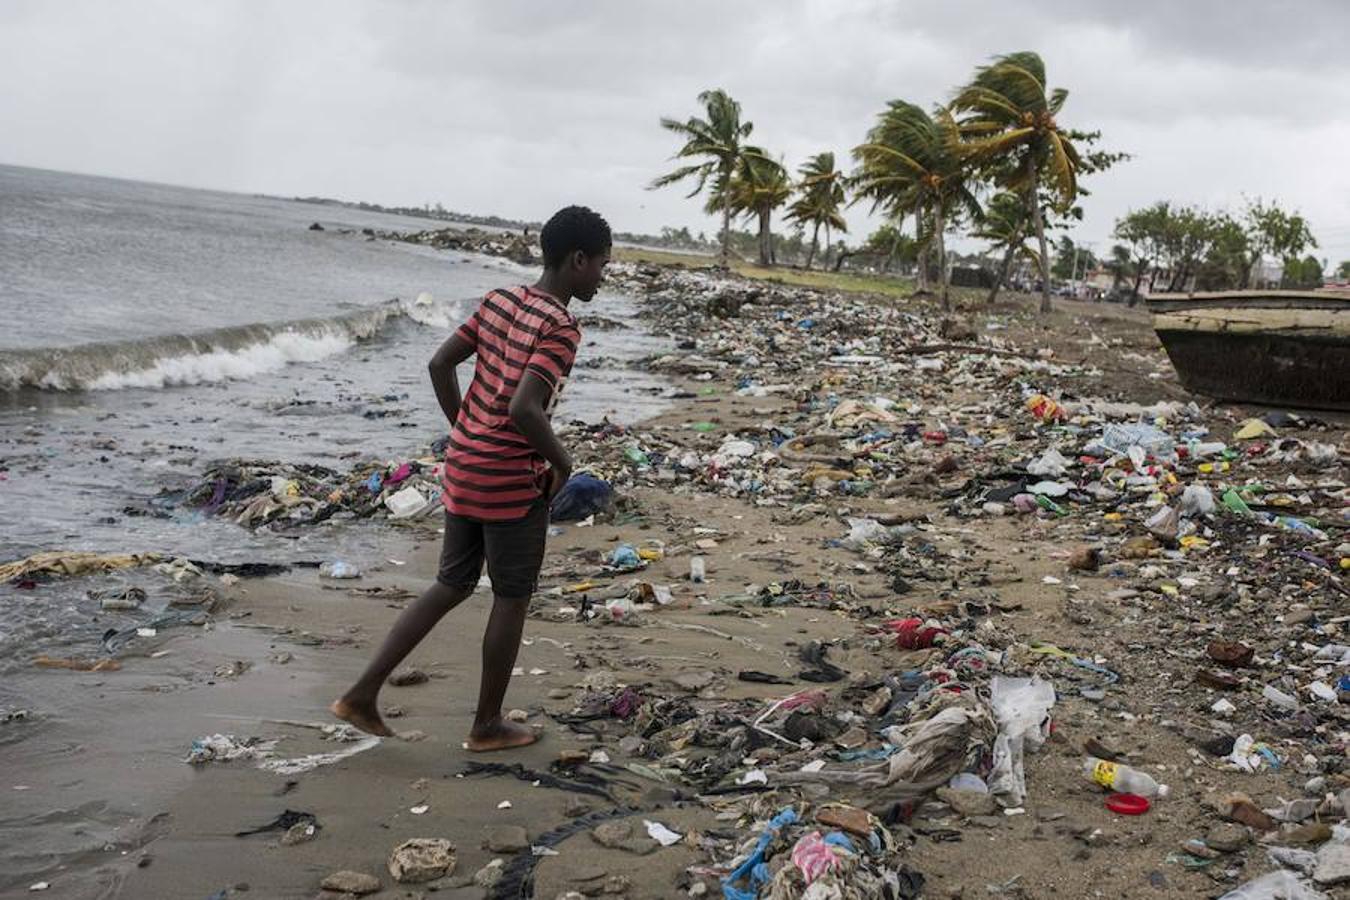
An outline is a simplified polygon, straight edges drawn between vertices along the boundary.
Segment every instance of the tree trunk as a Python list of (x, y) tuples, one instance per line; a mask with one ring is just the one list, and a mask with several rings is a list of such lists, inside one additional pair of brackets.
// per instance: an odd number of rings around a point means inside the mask
[(994, 283), (986, 299), (986, 306), (992, 306), (995, 302), (996, 298), (1002, 287), (1006, 282), (1016, 251), (1021, 242), (1021, 232), (1015, 232), (1006, 251)]
[(944, 218), (944, 210), (940, 197), (935, 204), (934, 218), (939, 264), (940, 293), (941, 307), (944, 311), (949, 311), (951, 307), (949, 295), (949, 282), (945, 251)]
[(922, 233), (924, 209), (920, 206), (916, 212), (916, 241), (918, 245), (918, 251), (917, 258), (918, 268), (917, 291), (922, 292), (929, 292), (929, 270), (930, 248)]
[(815, 221), (813, 228), (813, 233), (807, 259), (805, 266), (806, 270), (810, 270), (813, 259), (817, 249), (817, 244), (820, 225), (820, 221)]
[(826, 234), (826, 240), (824, 252), (823, 263), (824, 266), (828, 267), (829, 265), (831, 246), (831, 227), (827, 222), (825, 226)]
[(724, 195), (723, 200), (721, 242), (719, 264), (724, 269), (729, 267), (729, 250), (731, 210), (728, 200)]
[(758, 211), (759, 225), (759, 262), (761, 266), (768, 267), (771, 263), (771, 248), (769, 244), (770, 236), (770, 211), (766, 208), (762, 208)]
[(1141, 258), (1138, 263), (1138, 268), (1129, 300), (1127, 305), (1133, 307), (1138, 302), (1139, 298), (1140, 287), (1144, 276), (1149, 267), (1146, 261)]
[(1039, 266), (1042, 283), (1042, 298), (1040, 308), (1040, 313), (1045, 314), (1051, 311), (1049, 263), (1048, 248), (1045, 235), (1044, 224), (1037, 194), (1038, 173), (1033, 166), (1032, 183), (1028, 196), (1028, 201), (1034, 228), (1037, 236), (1040, 254)]
[(888, 273), (899, 247), (901, 236), (901, 229), (903, 222), (903, 217), (894, 223), (895, 236), (890, 250), (883, 265), (883, 272)]

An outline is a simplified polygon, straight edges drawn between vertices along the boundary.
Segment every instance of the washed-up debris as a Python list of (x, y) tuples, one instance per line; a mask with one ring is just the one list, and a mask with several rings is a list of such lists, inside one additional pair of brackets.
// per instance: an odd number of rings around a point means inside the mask
[(297, 826), (308, 826), (316, 829), (320, 828), (317, 818), (313, 813), (291, 810), (287, 809), (272, 820), (262, 825), (252, 828), (239, 831), (235, 833), (236, 838), (276, 831), (286, 832)]
[(400, 884), (415, 884), (429, 882), (453, 873), (457, 862), (455, 847), (449, 840), (441, 838), (415, 838), (406, 841), (394, 848), (390, 855), (387, 866), (391, 876)]

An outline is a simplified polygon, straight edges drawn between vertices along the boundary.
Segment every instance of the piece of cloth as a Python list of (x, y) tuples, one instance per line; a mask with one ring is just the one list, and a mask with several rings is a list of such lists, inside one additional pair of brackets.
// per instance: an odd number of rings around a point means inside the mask
[(811, 831), (801, 837), (791, 851), (791, 860), (801, 873), (805, 882), (808, 886), (827, 872), (839, 867), (842, 853), (827, 843), (819, 831)]
[(39, 553), (21, 560), (0, 564), (0, 583), (22, 577), (39, 576), (70, 577), (147, 565), (164, 558), (155, 553), (125, 554), (101, 554), (84, 551), (53, 551)]
[(478, 584), (485, 559), (494, 595), (515, 600), (528, 599), (534, 593), (543, 559), (548, 526), (548, 504), (541, 495), (527, 508), (524, 516), (512, 521), (482, 521), (446, 511), (443, 543), (437, 577), (438, 582), (449, 587), (472, 587)]
[(513, 289), (496, 289), (486, 296), (473, 316), (457, 330), (457, 336), (475, 347), (477, 359), (475, 373), (450, 434), (442, 475), (443, 503), (450, 513), (483, 521), (506, 521), (523, 518), (544, 489), (545, 462), (513, 424), (509, 414), (509, 404), (526, 372), (533, 373), (553, 388), (547, 410), (550, 415), (571, 369), (580, 340), (578, 321), (559, 299), (523, 285)]

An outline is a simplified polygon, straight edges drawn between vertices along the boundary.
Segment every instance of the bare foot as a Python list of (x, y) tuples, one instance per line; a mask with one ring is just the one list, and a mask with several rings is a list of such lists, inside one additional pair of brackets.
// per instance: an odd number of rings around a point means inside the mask
[(507, 721), (498, 720), (483, 727), (472, 730), (464, 747), (473, 752), (486, 752), (527, 746), (538, 740), (538, 734), (533, 729)]
[(341, 698), (331, 703), (330, 710), (336, 717), (347, 722), (356, 728), (366, 733), (383, 737), (394, 736), (395, 732), (385, 724), (374, 704), (366, 705), (353, 703)]

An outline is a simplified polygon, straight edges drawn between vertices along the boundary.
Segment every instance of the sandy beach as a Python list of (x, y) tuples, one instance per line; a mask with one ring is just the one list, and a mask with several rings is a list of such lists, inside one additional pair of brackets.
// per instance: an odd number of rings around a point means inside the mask
[[(402, 605), (433, 577), (439, 542), (435, 513), (404, 526), (404, 551), (353, 581), (324, 580), (311, 568), (226, 584), (207, 627), (174, 629), (119, 659), (118, 671), (24, 673), (27, 716), (0, 726), (7, 860), (0, 895), (98, 898), (337, 897), (320, 883), (339, 869), (374, 875), (385, 897), (719, 896), (719, 881), (772, 815), (789, 805), (808, 823), (834, 803), (871, 809), (890, 846), (866, 865), (898, 874), (899, 897), (1212, 897), (1271, 868), (1255, 827), (1213, 859), (1180, 856), (1183, 845), (1228, 822), (1212, 799), (1241, 790), (1262, 807), (1346, 788), (1343, 705), (1308, 703), (1298, 719), (1262, 704), (1263, 681), (1297, 691), (1317, 674), (1304, 657), (1343, 634), (1345, 598), (1334, 547), (1344, 547), (1344, 422), (1275, 428), (1279, 435), (1340, 448), (1332, 465), (1247, 452), (1231, 433), (1256, 411), (1186, 395), (1140, 310), (1071, 301), (1039, 320), (1015, 294), (990, 310), (967, 296), (958, 315), (942, 316), (930, 301), (843, 295), (736, 280), (696, 290), (660, 267), (628, 265), (618, 276), (646, 296), (647, 327), (684, 348), (649, 364), (682, 392), (670, 409), (629, 429), (569, 428), (576, 463), (613, 480), (621, 500), (615, 513), (553, 534), (507, 704), (543, 733), (528, 749), (481, 757), (461, 749), (473, 709), (488, 593), (483, 587), (407, 661), (422, 683), (385, 687), (381, 705), (400, 739), (326, 740), (327, 706), (356, 674)], [(1274, 485), (1297, 476), (1292, 512), (1317, 518), (1323, 538), (1298, 538), (1331, 569), (1289, 559), (1297, 536), (1277, 528), (1201, 523), (1204, 542), (1144, 544), (1150, 490), (1061, 500), (1064, 514), (991, 512), (978, 492), (1061, 440), (1076, 486), (1095, 479), (1073, 452), (1108, 419), (1089, 403), (1196, 405), (1192, 412), (1158, 419), (1171, 432), (1200, 425), (1241, 451), (1232, 466)], [(1025, 802), (961, 810), (930, 792), (910, 803), (882, 803), (884, 791), (794, 778), (814, 759), (858, 767), (839, 751), (886, 749), (870, 721), (890, 704), (896, 676), (953, 670), (956, 651), (978, 645), (990, 663), (964, 673), (970, 697), (987, 698), (990, 674), (1045, 676), (1057, 689), (1046, 746), (1025, 758)], [(1170, 784), (1172, 793), (1141, 817), (1114, 815), (1081, 770), (1089, 740)], [(853, 459), (840, 477), (835, 464), (782, 453), (785, 438), (902, 428), (911, 436), (880, 453), (824, 452)], [(802, 744), (746, 727), (775, 701), (806, 690), (821, 690), (826, 733)], [(423, 884), (397, 884), (386, 865), (392, 850), (409, 838), (445, 838), (456, 848), (453, 872)], [(1229, 691), (1194, 681), (1210, 639), (1247, 640), (1258, 660)], [(1209, 738), (1247, 733), (1271, 745), (1285, 765), (1243, 772), (1201, 748)], [(277, 742), (257, 759), (185, 763), (195, 740), (217, 734)], [(912, 615), (943, 631), (941, 646), (904, 649), (880, 624)], [(1056, 432), (1023, 404), (1024, 388), (1058, 397), (1083, 428)], [(632, 688), (648, 714), (580, 716), (589, 699)], [(649, 543), (665, 555), (630, 573), (603, 565), (616, 546)], [(847, 520), (871, 517), (901, 533), (849, 547)], [(1239, 473), (1204, 472), (1183, 460), (1174, 483), (1212, 486)], [(670, 603), (609, 606), (612, 597), (647, 597), (632, 581), (669, 589)], [(351, 755), (301, 771), (259, 765), (330, 753)], [(309, 816), (283, 841), (284, 828), (246, 836), (289, 810)], [(837, 681), (808, 678), (812, 643), (839, 672)], [(644, 821), (658, 822), (681, 837), (668, 847), (649, 837)], [(1070, 569), (1071, 553), (1097, 547), (1101, 563)], [(845, 423), (837, 412), (850, 400), (873, 419)], [(523, 772), (464, 772), (476, 763), (521, 765)], [(594, 833), (604, 821), (633, 824), (630, 836)], [(707, 582), (690, 583), (692, 555), (705, 557)], [(1117, 676), (1108, 681), (1064, 658), (1073, 655)], [(735, 313), (688, 315), (689, 303), (724, 307)], [(630, 445), (667, 462), (625, 460)], [(1237, 704), (1230, 717), (1211, 711), (1221, 695)], [(753, 442), (752, 456), (727, 450), (734, 438)], [(781, 847), (770, 870), (792, 866)]]

